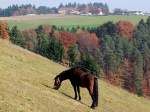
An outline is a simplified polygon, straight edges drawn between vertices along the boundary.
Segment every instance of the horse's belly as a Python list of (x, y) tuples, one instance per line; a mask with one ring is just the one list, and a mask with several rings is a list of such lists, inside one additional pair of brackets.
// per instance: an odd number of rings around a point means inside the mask
[(84, 88), (88, 86), (88, 82), (89, 82), (86, 77), (80, 77), (78, 81), (79, 81), (79, 85)]
[(82, 84), (81, 87), (86, 88), (86, 85), (84, 84)]
[(84, 88), (87, 87), (88, 83), (87, 85), (87, 82), (83, 82), (79, 85)]

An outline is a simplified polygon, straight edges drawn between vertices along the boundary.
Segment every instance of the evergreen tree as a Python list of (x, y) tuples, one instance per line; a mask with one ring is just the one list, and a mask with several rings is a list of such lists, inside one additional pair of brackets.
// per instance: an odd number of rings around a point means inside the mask
[(129, 39), (123, 38), (122, 39), (123, 49), (122, 50), (124, 54), (124, 57), (127, 58), (128, 58), (132, 55), (133, 45), (132, 43), (127, 40)]
[(81, 61), (79, 65), (80, 66), (87, 69), (97, 76), (99, 77), (100, 75), (100, 67), (98, 63), (97, 65), (97, 63), (91, 55), (87, 54), (82, 54), (81, 59)]
[(18, 29), (17, 26), (16, 26), (12, 27), (12, 28), (10, 32), (10, 41), (13, 43), (22, 47), (25, 47), (25, 40), (22, 34)]
[[(114, 38), (108, 35), (106, 35), (106, 37), (105, 35), (103, 39), (102, 37), (102, 41), (101, 48), (100, 48), (103, 54), (103, 67), (106, 74), (107, 75), (109, 75), (110, 70), (111, 72), (115, 72), (116, 71), (118, 67), (120, 62), (118, 61), (117, 52), (115, 48), (116, 47), (115, 44), (115, 40), (113, 39)], [(119, 57), (119, 54), (118, 55)]]
[(48, 49), (49, 42), (49, 38), (45, 35), (43, 33), (43, 36), (42, 34), (40, 38), (42, 38), (40, 42), (41, 43), (37, 45), (37, 47), (38, 53), (44, 56), (48, 57), (47, 49)]
[(136, 93), (140, 96), (144, 95), (143, 94), (142, 88), (143, 74), (143, 58), (140, 52), (136, 49), (134, 49), (133, 53), (133, 57), (135, 61), (134, 64), (134, 82), (136, 90)]
[(73, 27), (71, 29), (72, 34), (73, 32), (74, 34), (77, 30), (77, 28)]
[(98, 37), (105, 37), (103, 36), (108, 35), (112, 36), (116, 34), (116, 25), (112, 22), (110, 21), (97, 28), (97, 33), (96, 33)]
[(121, 36), (116, 36), (115, 43), (116, 43), (115, 46), (115, 52), (117, 56), (118, 61), (121, 63), (122, 63), (124, 56), (123, 47), (124, 49), (123, 44), (123, 38), (119, 37)]
[[(150, 67), (150, 49), (149, 49), (147, 44), (145, 43), (144, 42), (142, 52), (141, 51), (142, 55), (143, 53), (144, 65), (143, 69), (144, 67), (144, 73), (147, 73), (149, 71)], [(145, 75), (145, 77), (149, 77), (147, 76)]]
[(69, 47), (67, 54), (68, 54), (68, 58), (70, 62), (70, 66), (74, 66), (77, 61), (78, 49), (77, 45), (73, 45)]
[(142, 18), (137, 26), (137, 29), (144, 33), (148, 32), (147, 25), (144, 21)]
[(115, 72), (117, 68), (117, 64), (118, 66), (116, 59), (117, 58), (112, 49), (111, 49), (107, 46), (105, 46), (104, 55), (104, 59), (103, 57), (104, 63), (104, 67), (106, 74), (106, 75), (110, 75), (109, 74), (110, 71)]
[(62, 44), (57, 40), (53, 37), (51, 37), (50, 40), (47, 51), (48, 55), (49, 58), (53, 59), (58, 62), (62, 61), (64, 54), (64, 48)]
[(149, 16), (146, 22), (147, 25), (150, 30), (150, 16)]

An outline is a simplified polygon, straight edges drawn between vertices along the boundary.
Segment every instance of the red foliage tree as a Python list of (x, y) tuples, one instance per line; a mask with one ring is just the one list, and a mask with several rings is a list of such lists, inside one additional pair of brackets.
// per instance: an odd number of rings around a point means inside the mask
[(57, 32), (59, 33), (55, 33), (55, 37), (62, 43), (65, 49), (67, 49), (72, 45), (76, 43), (76, 38), (74, 34), (67, 32)]
[(130, 22), (126, 21), (119, 21), (116, 25), (117, 31), (121, 36), (126, 37), (127, 37), (130, 41), (133, 36), (133, 33), (135, 29), (134, 25)]
[(144, 94), (149, 96), (150, 94), (150, 77), (146, 77), (148, 78), (144, 78), (143, 83), (143, 92)]
[(91, 50), (99, 48), (100, 44), (100, 42), (98, 38), (95, 33), (82, 32), (78, 32), (80, 33), (77, 33), (77, 41), (80, 47), (81, 52), (83, 49), (83, 51), (86, 50)]
[(0, 21), (0, 34), (1, 38), (5, 39), (9, 39), (8, 29), (7, 24), (6, 22)]

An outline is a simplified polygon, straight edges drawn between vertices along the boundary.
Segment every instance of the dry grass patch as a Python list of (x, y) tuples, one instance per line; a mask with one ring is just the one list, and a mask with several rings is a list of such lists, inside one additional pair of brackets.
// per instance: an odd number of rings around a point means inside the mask
[(63, 85), (59, 91), (52, 90), (53, 84), (53, 79), (57, 74), (65, 69), (64, 67), (54, 62), (35, 54), (21, 48), (13, 45), (7, 42), (0, 40), (0, 112), (150, 112), (150, 101), (141, 97), (137, 97), (137, 96), (129, 93), (119, 88), (110, 85), (101, 80), (99, 81), (100, 99), (99, 98), (100, 105), (96, 110), (92, 110), (88, 107), (91, 103), (91, 99), (86, 89), (81, 89), (82, 99), (81, 103), (72, 99), (74, 93), (69, 81), (64, 82)]

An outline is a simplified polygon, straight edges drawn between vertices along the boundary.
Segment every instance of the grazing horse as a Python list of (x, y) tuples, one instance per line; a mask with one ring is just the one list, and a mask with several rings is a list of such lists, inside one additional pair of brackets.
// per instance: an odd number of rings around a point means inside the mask
[[(58, 90), (60, 88), (62, 81), (66, 80), (70, 80), (71, 83), (74, 89), (75, 95), (74, 99), (76, 100), (79, 95), (79, 100), (81, 100), (80, 92), (80, 88), (79, 87), (87, 88), (89, 92), (89, 94), (90, 94), (93, 101), (91, 107), (92, 108), (96, 108), (94, 107), (98, 106), (98, 81), (97, 77), (92, 74), (92, 73), (85, 69), (80, 67), (74, 67), (76, 68), (72, 68), (68, 70), (62, 72), (58, 75), (55, 77), (54, 88), (54, 89)], [(78, 91), (78, 96), (77, 94)]]

